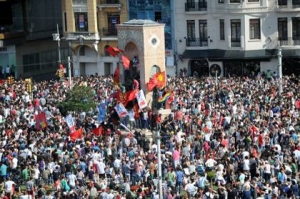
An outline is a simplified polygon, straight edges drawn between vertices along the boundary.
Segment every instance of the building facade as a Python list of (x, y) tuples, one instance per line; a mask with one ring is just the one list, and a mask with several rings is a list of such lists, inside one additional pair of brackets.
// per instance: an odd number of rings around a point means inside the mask
[[(56, 43), (52, 39), (52, 34), (60, 25), (62, 21), (61, 12), (61, 0), (55, 0), (49, 1), (45, 0), (2, 0), (0, 3), (0, 11), (1, 15), (0, 20), (0, 63), (1, 69), (4, 73), (1, 78), (5, 78), (6, 68), (10, 68), (10, 72), (15, 78), (22, 77), (32, 77), (36, 79), (43, 79), (46, 77), (55, 77), (55, 72), (58, 67), (58, 48)], [(61, 49), (62, 59), (66, 59), (69, 53), (69, 48), (62, 45)]]
[(118, 43), (117, 29), (116, 26), (123, 22), (128, 21), (128, 12), (126, 0), (62, 0), (63, 26), (63, 33), (62, 42), (67, 42), (72, 52), (73, 76), (88, 75), (105, 75), (105, 76), (113, 74), (115, 69), (119, 63), (119, 58), (110, 56), (105, 49), (109, 46), (117, 47)]
[(164, 33), (165, 38), (166, 70), (168, 75), (174, 76), (176, 71), (174, 59), (174, 17), (173, 18), (174, 10), (174, 5), (175, 5), (173, 0), (128, 0), (129, 18), (131, 20), (137, 19), (142, 20), (151, 20), (156, 22), (165, 24), (165, 29), (164, 27), (165, 35)]
[(175, 50), (178, 70), (186, 70), (188, 75), (207, 76), (216, 74), (223, 76), (231, 76), (254, 75), (260, 72), (271, 70), (278, 73), (278, 62), (277, 53), (278, 49), (282, 49), (283, 75), (295, 73), (300, 75), (300, 61), (299, 57), (300, 53), (300, 1), (296, 0), (187, 0), (185, 1), (177, 0), (175, 6), (175, 38), (176, 48)]

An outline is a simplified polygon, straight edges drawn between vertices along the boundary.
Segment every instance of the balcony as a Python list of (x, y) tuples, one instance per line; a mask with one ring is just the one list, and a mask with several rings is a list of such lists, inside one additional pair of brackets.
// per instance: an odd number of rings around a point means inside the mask
[(101, 34), (102, 37), (117, 37), (117, 29), (105, 28), (103, 28)]
[(279, 47), (280, 46), (296, 46), (300, 45), (300, 37), (296, 38), (298, 37), (293, 38), (291, 37), (286, 38), (288, 37), (281, 37), (283, 38), (278, 38)]
[(98, 0), (98, 7), (100, 10), (101, 11), (103, 10), (101, 9), (108, 8), (116, 8), (120, 11), (122, 6), (121, 5), (120, 0)]
[(186, 46), (189, 47), (204, 47), (208, 46), (208, 41), (207, 39), (197, 38), (187, 38), (186, 41)]
[(277, 7), (279, 10), (284, 9), (284, 10), (289, 9), (291, 9), (300, 8), (300, 0), (277, 0)]
[(200, 1), (198, 2), (189, 2), (185, 3), (185, 10), (186, 12), (201, 11), (207, 11), (207, 2), (205, 1)]
[(80, 40), (91, 41), (96, 41), (100, 40), (99, 35), (98, 33), (81, 32), (70, 32), (66, 34), (66, 36), (62, 38), (63, 40), (72, 41)]

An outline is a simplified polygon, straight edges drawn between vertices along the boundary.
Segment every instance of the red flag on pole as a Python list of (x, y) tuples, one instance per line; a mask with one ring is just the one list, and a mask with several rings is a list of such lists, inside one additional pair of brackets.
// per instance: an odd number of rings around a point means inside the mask
[(47, 127), (48, 125), (45, 113), (43, 112), (40, 113), (35, 116), (36, 125), (35, 123), (35, 126), (36, 130), (40, 130)]
[(78, 129), (75, 131), (71, 133), (70, 132), (70, 136), (69, 134), (71, 140), (74, 141), (78, 140), (76, 139), (81, 139), (83, 136), (83, 129), (81, 128), (79, 129)]
[(130, 65), (130, 61), (129, 58), (123, 55), (122, 55), (121, 59), (122, 58), (123, 65), (125, 69), (129, 69)]
[(109, 46), (110, 47), (108, 47), (105, 49), (106, 51), (107, 52), (112, 56), (114, 57), (118, 55), (120, 52), (124, 52), (118, 48)]
[(150, 80), (147, 84), (147, 88), (150, 93), (156, 86), (157, 84), (157, 76), (156, 75), (152, 75), (154, 76), (150, 78)]
[(119, 85), (120, 83), (120, 71), (118, 66), (117, 66), (114, 73), (113, 78), (114, 83), (115, 85)]
[(131, 101), (136, 98), (136, 93), (139, 91), (136, 89), (129, 91), (125, 93), (122, 93), (121, 90), (118, 90), (117, 94), (116, 95), (117, 101), (121, 103), (125, 106), (126, 106), (129, 101)]
[(92, 129), (93, 134), (96, 136), (100, 136), (104, 135), (105, 132), (103, 126), (100, 125), (99, 127)]
[(166, 75), (165, 71), (161, 72), (160, 72), (156, 74), (157, 80), (157, 84), (156, 86), (160, 89), (164, 88), (166, 84)]

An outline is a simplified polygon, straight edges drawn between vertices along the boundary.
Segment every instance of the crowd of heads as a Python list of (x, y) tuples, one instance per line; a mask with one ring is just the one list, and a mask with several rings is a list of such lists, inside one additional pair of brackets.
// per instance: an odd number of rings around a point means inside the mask
[[(165, 108), (165, 102), (158, 104), (158, 109), (151, 107), (141, 110), (133, 119), (129, 116), (120, 119), (113, 108), (116, 102), (112, 96), (117, 90), (111, 77), (96, 76), (73, 78), (72, 86), (79, 85), (90, 87), (94, 90), (94, 100), (96, 104), (106, 103), (106, 119), (99, 121), (99, 106), (87, 111), (72, 112), (77, 128), (83, 128), (83, 137), (76, 140), (70, 139), (70, 129), (65, 120), (67, 115), (63, 115), (58, 107), (58, 103), (64, 100), (69, 90), (69, 83), (58, 80), (34, 82), (32, 94), (27, 92), (24, 80), (19, 80), (10, 85), (3, 81), (2, 86), (0, 114), (1, 144), (1, 157), (0, 176), (5, 197), (22, 196), (30, 196), (40, 198), (159, 198), (158, 147), (161, 149), (162, 189), (164, 198), (288, 198), (299, 196), (298, 181), (298, 169), (300, 165), (299, 109), (300, 99), (298, 78), (294, 76), (286, 76), (281, 81), (274, 75), (258, 75), (254, 77), (207, 78), (181, 77), (168, 77), (165, 90), (156, 91), (161, 95), (172, 90), (173, 98), (168, 115), (162, 115), (159, 109)], [(35, 117), (40, 111), (45, 113), (48, 127), (36, 130)], [(100, 136), (94, 134), (93, 129), (103, 125), (105, 133)], [(161, 145), (157, 146), (155, 132), (160, 131)]]

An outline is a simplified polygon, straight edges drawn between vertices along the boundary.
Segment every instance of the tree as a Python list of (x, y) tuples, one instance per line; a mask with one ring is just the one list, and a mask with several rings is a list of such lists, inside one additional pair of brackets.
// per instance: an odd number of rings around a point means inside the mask
[(93, 88), (85, 86), (83, 86), (75, 85), (66, 95), (66, 99), (62, 102), (58, 104), (58, 108), (59, 108), (62, 115), (66, 115), (68, 111), (73, 111), (77, 112), (84, 111), (89, 111), (91, 107), (92, 108), (96, 108), (96, 104), (94, 100), (94, 96), (95, 96)]

